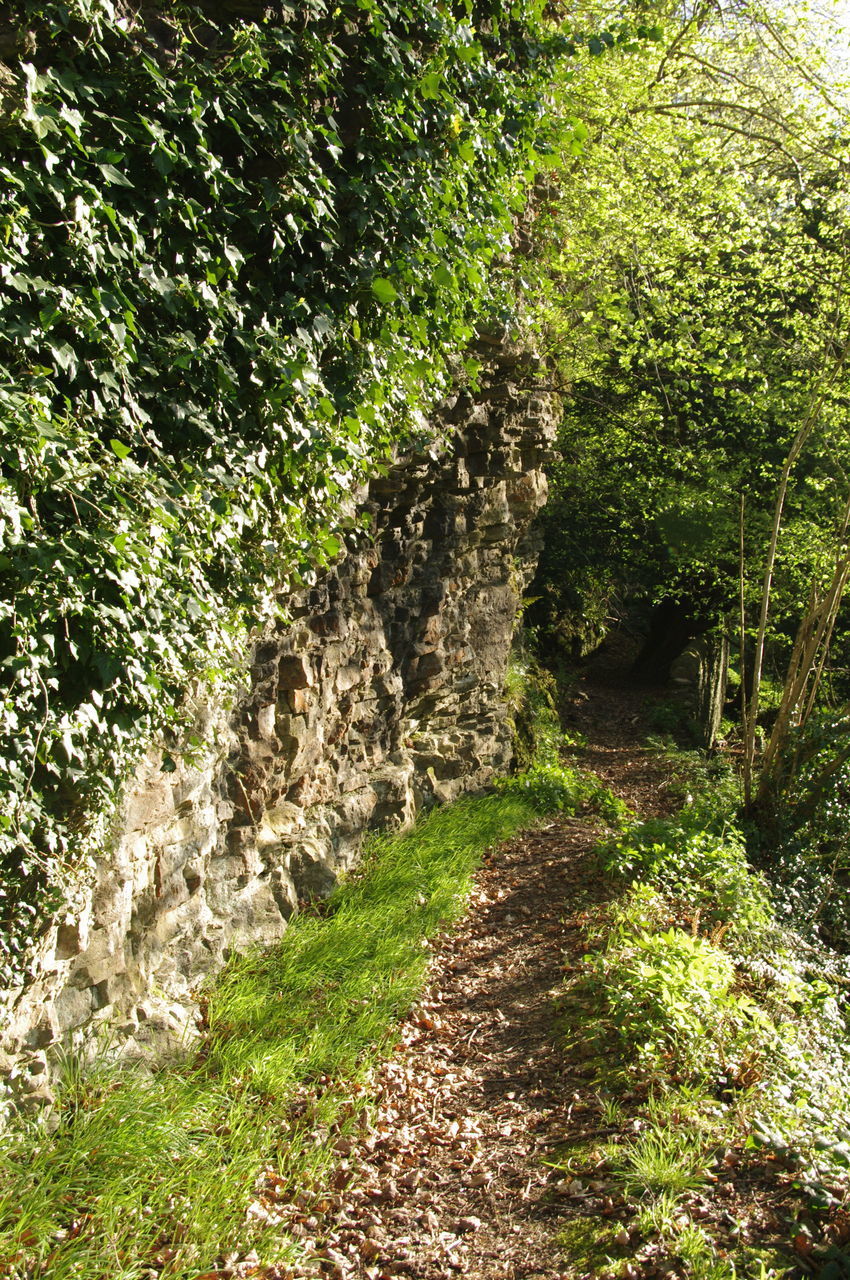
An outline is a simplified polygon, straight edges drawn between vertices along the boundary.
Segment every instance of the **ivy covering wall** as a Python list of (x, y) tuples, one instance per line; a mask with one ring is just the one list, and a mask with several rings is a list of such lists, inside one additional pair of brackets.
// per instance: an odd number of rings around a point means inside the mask
[(538, 0), (430, 5), (376, 0), (260, 5), (164, 5), (155, 12), (115, 7), (107, 0), (18, 6), (12, 26), (2, 32), (0, 196), (0, 740), (0, 977), (20, 969), (39, 920), (66, 895), (94, 840), (138, 745), (173, 718), (192, 679), (227, 678), (250, 627), (276, 610), (286, 588), (305, 580), (341, 549), (355, 484), (424, 432), (423, 411), (445, 387), (483, 314), (509, 305), (502, 263), (537, 160), (541, 92), (565, 43), (546, 34)]

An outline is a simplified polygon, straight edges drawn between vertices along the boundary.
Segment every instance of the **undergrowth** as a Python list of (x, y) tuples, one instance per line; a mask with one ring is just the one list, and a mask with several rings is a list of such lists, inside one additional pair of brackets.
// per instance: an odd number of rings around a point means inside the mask
[[(586, 954), (572, 972), (565, 999), (567, 1047), (594, 1078), (602, 1117), (614, 1132), (607, 1143), (589, 1143), (566, 1159), (564, 1171), (609, 1187), (615, 1224), (601, 1222), (594, 1233), (583, 1216), (566, 1225), (561, 1243), (599, 1276), (643, 1276), (657, 1266), (700, 1280), (729, 1280), (805, 1274), (848, 1275), (846, 1203), (850, 1192), (850, 1056), (847, 1044), (847, 962), (789, 929), (768, 881), (749, 864), (744, 836), (736, 823), (737, 787), (726, 766), (694, 753), (677, 753), (666, 743), (663, 750), (681, 806), (672, 816), (633, 823), (599, 847), (600, 868), (613, 888), (613, 897), (583, 915)], [(729, 1198), (712, 1206), (720, 1182)]]
[[(462, 911), (471, 876), (483, 851), (533, 823), (552, 805), (549, 786), (518, 776), (496, 793), (432, 812), (409, 833), (373, 840), (357, 873), (340, 885), (319, 912), (297, 916), (278, 946), (235, 958), (205, 999), (207, 1029), (198, 1052), (153, 1074), (106, 1063), (86, 1072), (69, 1071), (54, 1115), (16, 1123), (0, 1141), (0, 1273), (11, 1280), (131, 1280), (150, 1275), (186, 1280), (249, 1256), (298, 1268), (299, 1244), (255, 1212), (257, 1196), (271, 1182), (279, 1199), (294, 1198), (320, 1186), (334, 1159), (333, 1145), (368, 1114), (370, 1070), (393, 1041), (397, 1019), (411, 1006), (424, 979), (430, 938)], [(563, 769), (558, 781), (556, 807), (576, 809), (590, 793)]]
[(811, 718), (805, 727), (796, 731), (781, 765), (776, 767), (774, 784), (754, 823), (750, 839), (751, 856), (775, 884), (787, 921), (808, 939), (850, 955), (850, 766), (845, 758), (849, 726), (846, 714), (825, 711)]

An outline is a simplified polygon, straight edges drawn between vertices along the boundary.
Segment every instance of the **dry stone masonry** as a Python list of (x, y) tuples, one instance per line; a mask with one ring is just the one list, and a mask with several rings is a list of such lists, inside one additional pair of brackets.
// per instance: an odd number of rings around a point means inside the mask
[(102, 858), (82, 912), (55, 925), (45, 938), (38, 975), (25, 990), (6, 992), (0, 1062), (9, 1098), (26, 1107), (48, 1100), (62, 1055), (105, 1047), (136, 1058), (159, 1057), (192, 1038), (199, 985), (234, 949), (279, 938), (300, 901), (329, 892), (339, 871), (353, 863), (365, 832), (410, 822), (418, 809), (484, 787), (512, 758), (501, 693), (520, 595), (536, 560), (532, 520), (547, 495), (543, 467), (558, 417), (555, 396), (523, 389), (533, 372), (521, 358), (501, 354), (480, 391), (457, 393), (439, 412), (450, 439), (439, 454), (400, 458), (385, 477), (375, 478), (364, 501), (372, 517), (372, 536), (289, 604), (290, 622), (262, 636), (255, 648), (245, 689), (235, 708), (200, 706), (190, 740), (206, 744), (175, 756), (177, 766), (167, 773), (161, 749), (151, 749), (130, 782), (110, 852)]

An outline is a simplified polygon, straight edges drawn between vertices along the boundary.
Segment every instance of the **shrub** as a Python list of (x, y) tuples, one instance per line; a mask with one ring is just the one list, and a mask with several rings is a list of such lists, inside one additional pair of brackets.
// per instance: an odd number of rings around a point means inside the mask
[(613, 936), (611, 946), (586, 958), (587, 974), (604, 985), (605, 1021), (619, 1041), (625, 1062), (638, 1072), (685, 1078), (712, 1079), (740, 1068), (742, 1058), (763, 1051), (776, 1037), (771, 1023), (748, 996), (735, 991), (735, 969), (730, 956), (710, 942), (674, 927), (654, 934), (640, 931)]
[(603, 846), (599, 852), (606, 872), (648, 883), (670, 896), (685, 898), (692, 908), (699, 911), (706, 925), (726, 925), (738, 939), (752, 942), (755, 932), (768, 926), (771, 916), (770, 896), (763, 880), (752, 871), (748, 863), (743, 837), (731, 826), (718, 834), (692, 825), (693, 818), (686, 810), (673, 819), (654, 819), (632, 826), (621, 836)]

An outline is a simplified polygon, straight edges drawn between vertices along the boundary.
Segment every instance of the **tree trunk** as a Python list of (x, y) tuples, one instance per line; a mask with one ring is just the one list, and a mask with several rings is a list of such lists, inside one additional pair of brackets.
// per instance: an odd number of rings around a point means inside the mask
[(729, 641), (725, 635), (704, 635), (695, 646), (699, 655), (699, 662), (696, 707), (696, 730), (699, 745), (707, 749), (713, 747), (719, 732), (726, 695), (729, 654)]

